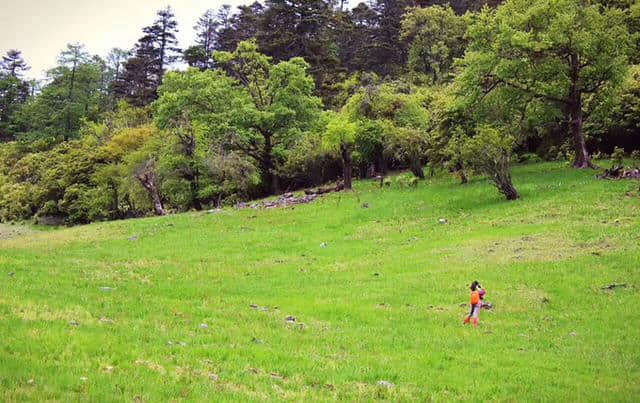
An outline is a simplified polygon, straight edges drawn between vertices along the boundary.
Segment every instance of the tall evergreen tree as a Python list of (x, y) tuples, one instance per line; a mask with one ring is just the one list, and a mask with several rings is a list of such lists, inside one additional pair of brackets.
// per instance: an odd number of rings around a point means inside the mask
[(20, 78), (22, 74), (30, 69), (22, 57), (21, 52), (18, 50), (12, 49), (7, 52), (7, 55), (2, 57), (2, 61), (0, 64), (0, 68), (2, 71), (4, 73), (15, 78)]
[[(77, 43), (67, 44), (67, 49), (62, 51), (58, 59), (58, 62), (61, 67), (66, 67), (69, 69), (70, 73), (67, 86), (67, 101), (66, 105), (69, 106), (74, 103), (74, 88), (76, 85), (76, 74), (79, 66), (89, 61), (89, 55), (86, 51), (84, 45)], [(66, 113), (66, 129), (68, 133), (72, 130), (72, 113), (70, 108), (67, 108)]]
[(221, 27), (218, 34), (218, 38), (215, 49), (221, 51), (234, 51), (239, 43), (243, 41), (258, 37), (261, 30), (261, 26), (262, 16), (265, 11), (265, 7), (257, 1), (249, 5), (238, 6), (238, 12), (232, 15), (228, 15), (228, 9), (220, 9), (218, 18), (221, 23)]
[(197, 36), (196, 44), (202, 49), (205, 56), (202, 67), (207, 68), (212, 66), (212, 54), (217, 38), (218, 30), (220, 23), (214, 10), (209, 9), (200, 17), (194, 29), (196, 30)]
[(140, 40), (151, 45), (142, 48), (150, 52), (147, 56), (151, 59), (156, 66), (157, 76), (157, 85), (160, 85), (163, 76), (167, 67), (179, 59), (181, 50), (176, 46), (178, 42), (176, 37), (177, 29), (177, 22), (171, 8), (168, 7), (157, 12), (158, 17), (151, 26), (143, 28), (145, 35)]
[(167, 67), (179, 58), (180, 49), (176, 47), (177, 41), (176, 35), (177, 31), (177, 23), (171, 8), (167, 7), (157, 13), (158, 17), (151, 26), (143, 28), (144, 36), (140, 38), (134, 48), (135, 55), (125, 62), (122, 74), (114, 83), (114, 91), (120, 98), (124, 98), (135, 106), (145, 106), (157, 98), (157, 89), (161, 82)]

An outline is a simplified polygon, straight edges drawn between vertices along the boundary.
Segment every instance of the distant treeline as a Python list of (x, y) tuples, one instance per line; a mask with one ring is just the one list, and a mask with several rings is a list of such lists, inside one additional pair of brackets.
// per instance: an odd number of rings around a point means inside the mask
[[(349, 190), (352, 176), (384, 175), (389, 169), (408, 169), (419, 179), (441, 168), (457, 174), (463, 183), (471, 173), (486, 174), (508, 200), (520, 197), (511, 180), (510, 166), (515, 160), (564, 159), (577, 168), (592, 168), (591, 154), (631, 153), (640, 147), (640, 1), (539, 0), (477, 1), (372, 1), (347, 9), (345, 2), (317, 0), (275, 1), (206, 11), (195, 23), (197, 42), (181, 48), (176, 38), (178, 26), (171, 8), (162, 9), (130, 50), (114, 48), (105, 58), (89, 54), (81, 43), (69, 44), (43, 82), (24, 79), (28, 67), (19, 50), (8, 50), (0, 66), (0, 220), (40, 219), (69, 224), (206, 208), (341, 179)], [(176, 71), (179, 60), (191, 66), (187, 71)]]

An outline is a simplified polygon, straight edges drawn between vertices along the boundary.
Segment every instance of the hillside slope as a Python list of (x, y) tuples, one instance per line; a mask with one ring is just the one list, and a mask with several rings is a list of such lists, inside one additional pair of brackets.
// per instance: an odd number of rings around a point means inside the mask
[[(285, 209), (206, 212), (107, 223), (0, 238), (0, 401), (85, 399), (111, 401), (311, 399), (484, 400), (523, 400), (636, 401), (640, 396), (640, 354), (637, 345), (640, 334), (640, 198), (626, 195), (637, 183), (594, 180), (592, 171), (574, 171), (558, 164), (517, 166), (513, 177), (523, 199), (506, 203), (486, 180), (477, 179), (462, 187), (448, 176), (421, 183), (417, 189), (377, 188), (373, 182), (356, 182), (356, 192), (329, 195), (313, 203)], [(462, 326), (469, 282), (479, 279), (496, 309), (481, 314), (479, 329)], [(378, 385), (381, 380), (393, 383), (391, 388)]]

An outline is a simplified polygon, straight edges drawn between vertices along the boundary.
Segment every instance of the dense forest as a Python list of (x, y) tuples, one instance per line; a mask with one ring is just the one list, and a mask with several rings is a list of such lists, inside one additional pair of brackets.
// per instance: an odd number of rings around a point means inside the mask
[(348, 9), (346, 2), (319, 0), (270, 0), (232, 9), (206, 10), (194, 25), (198, 40), (190, 45), (177, 43), (178, 24), (170, 8), (158, 11), (156, 20), (141, 29), (140, 38), (131, 49), (114, 49), (105, 57), (89, 54), (81, 43), (70, 44), (60, 52), (57, 64), (42, 82), (25, 79), (28, 68), (19, 50), (8, 50), (0, 63), (0, 221), (36, 218), (40, 221), (71, 224), (208, 208), (337, 180), (350, 190), (352, 177), (384, 176), (389, 170), (409, 169), (417, 181), (441, 169), (457, 174), (463, 184), (473, 174), (486, 175), (507, 200), (520, 197), (512, 181), (510, 166), (517, 162), (536, 160), (563, 160), (577, 169), (595, 168), (597, 158), (613, 154), (618, 159), (625, 153), (637, 158), (640, 147), (640, 0), (512, 0), (502, 1), (373, 0)]

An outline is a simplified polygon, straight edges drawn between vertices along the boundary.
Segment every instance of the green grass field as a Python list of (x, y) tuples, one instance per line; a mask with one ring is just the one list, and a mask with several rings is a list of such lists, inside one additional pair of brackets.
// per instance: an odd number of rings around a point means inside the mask
[[(507, 203), (485, 179), (475, 179), (464, 187), (447, 175), (420, 184), (417, 189), (377, 188), (374, 182), (357, 182), (355, 193), (330, 195), (314, 203), (285, 209), (206, 212), (98, 224), (48, 231), (1, 226), (0, 249), (0, 401), (45, 400), (138, 401), (201, 400), (390, 400), (603, 401), (639, 401), (640, 395), (640, 205), (637, 182), (595, 180), (593, 171), (577, 171), (555, 163), (517, 166), (513, 177), (523, 199)], [(481, 313), (479, 329), (462, 326), (470, 281), (479, 279), (495, 309)], [(377, 384), (381, 379), (396, 385), (390, 389)], [(610, 290), (601, 289), (611, 284), (627, 284)], [(297, 319), (292, 325), (284, 320), (290, 314)]]

